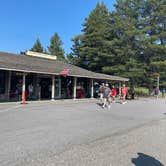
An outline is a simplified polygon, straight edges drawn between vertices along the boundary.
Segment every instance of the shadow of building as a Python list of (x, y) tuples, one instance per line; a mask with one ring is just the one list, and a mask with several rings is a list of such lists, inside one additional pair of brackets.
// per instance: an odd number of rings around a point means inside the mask
[(135, 163), (135, 166), (164, 166), (161, 162), (155, 159), (155, 158), (142, 153), (138, 153), (138, 157), (136, 158), (132, 158), (131, 160), (134, 165)]

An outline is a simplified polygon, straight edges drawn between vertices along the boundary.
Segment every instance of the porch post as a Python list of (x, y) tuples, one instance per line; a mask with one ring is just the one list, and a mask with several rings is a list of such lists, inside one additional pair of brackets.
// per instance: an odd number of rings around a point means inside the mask
[(8, 70), (5, 74), (5, 98), (7, 98), (8, 94), (8, 82), (9, 78), (9, 74)]
[(91, 84), (91, 97), (93, 100), (94, 96), (94, 90), (93, 83), (93, 79), (89, 80), (91, 81), (90, 86)]
[(52, 76), (52, 94), (51, 97), (53, 101), (55, 98), (55, 76)]
[(11, 71), (8, 71), (8, 72), (5, 77), (5, 86), (6, 84), (5, 91), (5, 95), (8, 100), (10, 98), (10, 94), (11, 82)]
[(58, 79), (59, 87), (59, 98), (61, 98), (61, 79), (59, 75)]
[(10, 98), (10, 94), (11, 84), (11, 71), (9, 71), (8, 84), (8, 90), (7, 94), (8, 100)]
[(37, 96), (37, 74), (34, 74), (33, 77), (33, 81), (34, 93), (35, 99)]
[(119, 82), (119, 99), (121, 96), (121, 82)]
[(77, 81), (77, 77), (74, 77), (74, 81), (73, 94), (73, 98), (75, 101), (76, 97), (76, 89)]
[(23, 77), (22, 90), (22, 104), (26, 104), (26, 95), (25, 91), (26, 89), (25, 90), (26, 86), (26, 73), (23, 73)]

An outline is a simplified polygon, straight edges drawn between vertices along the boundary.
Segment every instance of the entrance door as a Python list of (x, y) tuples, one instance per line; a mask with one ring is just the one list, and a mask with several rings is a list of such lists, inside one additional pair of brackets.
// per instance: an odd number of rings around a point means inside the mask
[(60, 94), (61, 90), (59, 89), (61, 89), (61, 85), (60, 78), (56, 77), (55, 80), (55, 98), (60, 98)]
[(49, 78), (41, 78), (40, 84), (41, 88), (41, 99), (51, 99), (51, 79)]

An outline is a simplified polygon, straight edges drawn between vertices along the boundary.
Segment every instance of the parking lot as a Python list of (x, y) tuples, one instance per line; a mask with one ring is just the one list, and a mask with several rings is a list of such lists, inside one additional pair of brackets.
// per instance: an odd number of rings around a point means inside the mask
[(166, 118), (166, 111), (165, 107), (166, 101), (163, 99), (153, 100), (155, 99), (142, 99), (129, 101), (125, 104), (113, 103), (110, 109), (106, 108), (102, 108), (98, 105), (98, 101), (94, 99), (89, 99), (85, 100), (80, 100), (72, 101), (74, 100), (54, 101), (34, 102), (24, 105), (17, 103), (0, 104), (0, 165), (2, 166), (25, 165), (31, 163), (31, 165), (37, 165), (38, 161), (41, 166), (40, 160), (49, 158), (53, 156), (61, 154), (68, 150), (81, 145), (87, 145), (97, 141), (125, 133), (131, 130), (135, 130), (140, 127)]

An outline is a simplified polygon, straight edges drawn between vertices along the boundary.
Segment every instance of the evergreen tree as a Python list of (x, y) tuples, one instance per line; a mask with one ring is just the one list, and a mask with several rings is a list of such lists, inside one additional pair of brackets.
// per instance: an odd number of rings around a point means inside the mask
[(164, 0), (149, 0), (145, 1), (145, 9), (143, 15), (142, 34), (141, 43), (142, 49), (142, 53), (141, 60), (145, 62), (147, 66), (147, 85), (149, 85), (153, 83), (155, 85), (152, 80), (155, 80), (155, 83), (157, 78), (160, 75), (161, 84), (163, 84), (166, 77), (165, 78), (166, 73), (164, 69), (165, 65), (166, 58), (165, 54), (166, 50), (166, 21), (165, 17), (166, 9), (166, 1)]
[(68, 62), (74, 65), (80, 66), (81, 67), (85, 67), (82, 62), (85, 60), (81, 59), (84, 57), (80, 56), (81, 42), (82, 44), (81, 40), (82, 42), (82, 35), (77, 35), (79, 36), (74, 37), (72, 40), (74, 44), (73, 44), (71, 49), (72, 51), (71, 53), (67, 55)]
[(35, 43), (31, 49), (29, 50), (32, 51), (42, 53), (43, 53), (43, 46), (41, 44), (40, 40), (38, 38)]
[(132, 83), (137, 82), (146, 77), (144, 76), (145, 72), (145, 65), (139, 61), (140, 50), (139, 46), (140, 42), (139, 40), (139, 36), (141, 33), (140, 29), (138, 28), (141, 8), (143, 4), (143, 0), (118, 0), (116, 5), (115, 6), (115, 11), (111, 13), (110, 22), (110, 34), (111, 34), (109, 43), (109, 47), (111, 50), (112, 58), (110, 62), (103, 67), (103, 72), (110, 74), (121, 75), (119, 76), (129, 77)]
[(90, 13), (89, 17), (85, 19), (85, 23), (83, 25), (83, 31), (82, 29), (83, 34), (78, 36), (73, 39), (74, 44), (72, 48), (72, 52), (70, 55), (70, 60), (75, 59), (74, 62), (75, 64), (85, 68), (88, 69), (95, 71), (100, 72), (103, 66), (103, 62), (108, 55), (107, 51), (105, 48), (105, 42), (107, 39), (109, 26), (108, 25), (109, 16), (109, 12), (107, 8), (104, 4), (105, 3), (98, 3), (95, 9)]
[(130, 78), (132, 85), (136, 84), (148, 87), (150, 89), (155, 83), (156, 79), (160, 74), (160, 78), (161, 83), (166, 85), (166, 71), (165, 73), (166, 59), (165, 53), (166, 51), (166, 21), (165, 17), (166, 9), (166, 0), (117, 0), (115, 7), (115, 11), (109, 13), (106, 7), (103, 3), (98, 3), (95, 9), (90, 13), (89, 17), (85, 19), (83, 26), (82, 34), (75, 37), (73, 40), (72, 52), (67, 56), (70, 62), (77, 65), (94, 71), (106, 73), (116, 75), (128, 77)]
[(60, 60), (65, 60), (64, 53), (64, 49), (63, 51), (62, 44), (63, 44), (58, 34), (56, 33), (51, 37), (50, 42), (50, 46), (48, 46), (48, 48), (49, 54), (57, 56), (57, 59)]

